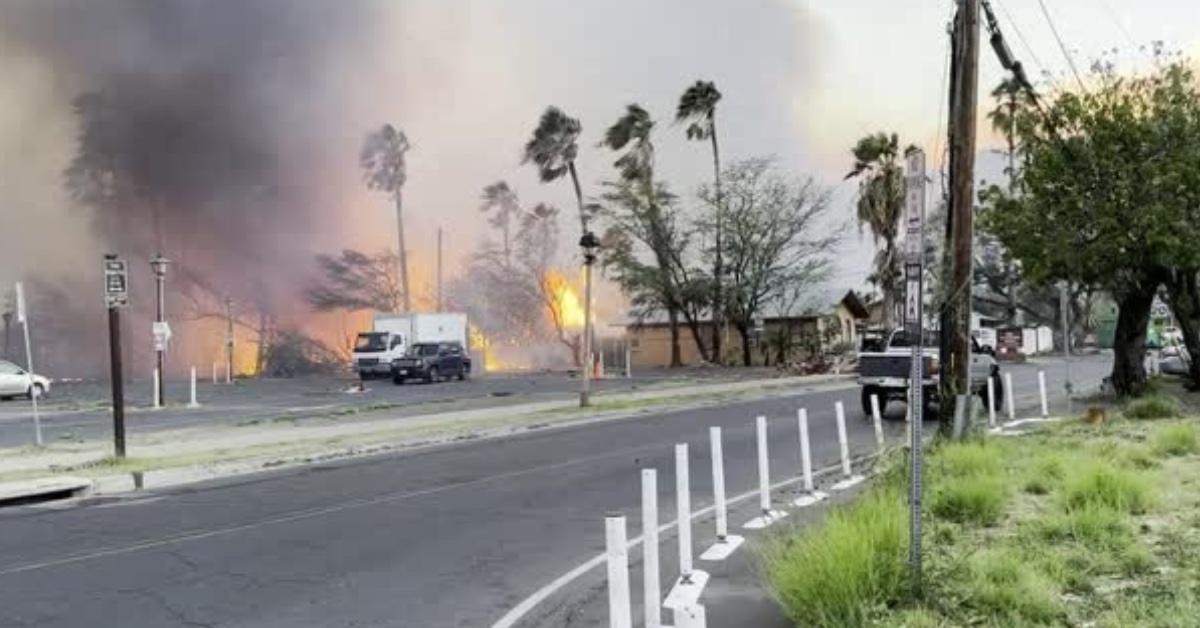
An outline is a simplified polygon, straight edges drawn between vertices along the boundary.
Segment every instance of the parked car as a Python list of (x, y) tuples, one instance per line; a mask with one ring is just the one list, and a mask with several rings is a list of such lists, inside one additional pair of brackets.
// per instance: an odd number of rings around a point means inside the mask
[(1163, 374), (1180, 375), (1187, 375), (1189, 372), (1190, 358), (1185, 347), (1177, 345), (1169, 345), (1161, 350), (1159, 354), (1159, 369)]
[(0, 360), (0, 399), (7, 400), (19, 396), (31, 398), (35, 395), (42, 397), (50, 391), (50, 380), (43, 376), (29, 373), (22, 368), (11, 362)]
[[(870, 400), (873, 395), (878, 397), (881, 410), (892, 400), (906, 401), (911, 367), (911, 349), (913, 341), (905, 330), (896, 330), (889, 337), (886, 346), (881, 350), (863, 351), (858, 354), (859, 370), (858, 382), (861, 388), (861, 403), (864, 416), (870, 417), (872, 412)], [(987, 382), (989, 378), (993, 381), (995, 410), (1001, 410), (1003, 402), (1003, 384), (993, 348), (981, 346), (972, 335), (972, 347), (969, 367), (972, 384), (972, 393), (978, 395), (986, 408), (987, 398)], [(928, 406), (936, 398), (940, 376), (940, 359), (936, 332), (925, 330), (922, 340), (925, 351), (922, 388), (924, 405)]]
[(412, 378), (419, 378), (428, 383), (440, 381), (446, 378), (455, 377), (461, 381), (470, 376), (471, 360), (466, 354), (461, 343), (455, 342), (440, 342), (438, 343), (417, 343), (412, 345), (407, 355), (392, 362), (392, 377), (395, 384), (400, 385)]

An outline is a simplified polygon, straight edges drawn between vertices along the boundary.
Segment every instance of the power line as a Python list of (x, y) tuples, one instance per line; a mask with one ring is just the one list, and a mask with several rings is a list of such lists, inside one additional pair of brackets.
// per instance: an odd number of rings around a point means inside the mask
[(998, 5), (1013, 29), (1029, 56), (1037, 66), (1042, 76), (1049, 80), (1055, 89), (1059, 89), (1059, 85), (1040, 58), (1028, 42), (1018, 24), (1012, 16), (1007, 10), (1006, 6), (998, 0), (992, 0), (997, 5)]
[(1073, 60), (1066, 47), (1063, 40), (1060, 35), (1046, 6), (1044, 0), (1038, 0), (1039, 5), (1050, 29), (1057, 42), (1060, 49), (1081, 90), (1081, 91), (1087, 91)]
[(1125, 39), (1134, 49), (1135, 51), (1139, 49), (1139, 46), (1133, 38), (1123, 23), (1116, 11), (1108, 0), (1100, 0), (1109, 16)]

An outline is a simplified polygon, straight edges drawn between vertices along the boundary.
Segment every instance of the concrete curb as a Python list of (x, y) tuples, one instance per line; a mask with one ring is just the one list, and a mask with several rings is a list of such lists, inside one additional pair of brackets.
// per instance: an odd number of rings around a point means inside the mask
[(30, 480), (0, 483), (0, 506), (12, 503), (26, 503), (71, 497), (78, 497), (86, 495), (92, 491), (94, 484), (91, 479), (69, 476), (53, 476)]

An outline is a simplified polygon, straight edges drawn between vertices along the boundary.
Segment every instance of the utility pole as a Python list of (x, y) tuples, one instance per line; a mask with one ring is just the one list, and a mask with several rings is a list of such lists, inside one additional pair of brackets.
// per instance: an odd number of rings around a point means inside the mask
[(952, 82), (951, 107), (951, 182), (949, 211), (951, 250), (951, 282), (947, 288), (941, 347), (949, 353), (943, 356), (944, 371), (941, 394), (941, 424), (944, 433), (953, 425), (947, 421), (962, 411), (964, 432), (970, 420), (967, 408), (958, 409), (958, 401), (968, 402), (970, 391), (970, 340), (973, 225), (973, 195), (979, 46), (980, 12), (979, 0), (959, 0), (955, 34), (955, 76)]
[(232, 308), (232, 299), (226, 296), (225, 303), (225, 311), (227, 323), (226, 338), (225, 342), (226, 348), (226, 384), (231, 383), (234, 358), (234, 344), (235, 340), (233, 323)]
[(121, 354), (120, 325), (120, 308), (128, 304), (127, 267), (125, 261), (120, 259), (114, 254), (106, 254), (104, 262), (106, 305), (108, 310), (110, 369), (113, 421), (114, 453), (116, 458), (121, 459), (126, 456), (123, 386), (123, 370)]
[(443, 272), (442, 241), (443, 231), (440, 225), (437, 230), (437, 264), (436, 269), (437, 291), (437, 311), (440, 312), (444, 311), (443, 282)]

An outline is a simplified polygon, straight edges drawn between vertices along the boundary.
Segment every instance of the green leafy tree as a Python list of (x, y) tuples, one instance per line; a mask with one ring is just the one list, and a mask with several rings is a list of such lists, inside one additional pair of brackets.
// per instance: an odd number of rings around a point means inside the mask
[(865, 225), (870, 229), (875, 243), (884, 245), (877, 252), (870, 281), (879, 286), (884, 300), (884, 326), (893, 327), (894, 306), (900, 289), (901, 262), (896, 243), (904, 207), (904, 175), (900, 161), (901, 157), (899, 140), (896, 134), (877, 133), (860, 139), (853, 149), (854, 165), (846, 179), (856, 178), (860, 179), (856, 213), (860, 229)]
[(1103, 73), (1092, 91), (1060, 94), (1041, 111), (1019, 113), (1018, 128), (1025, 157), (1016, 196), (994, 185), (984, 193), (984, 223), (1021, 265), (1024, 275), (1037, 284), (1063, 280), (1110, 291), (1119, 305), (1111, 383), (1122, 396), (1142, 394), (1146, 381), (1143, 360), (1147, 327), (1154, 296), (1173, 268), (1196, 268), (1200, 199), (1200, 157), (1194, 147), (1200, 144), (1200, 109), (1191, 72), (1181, 65), (1164, 65), (1147, 77), (1126, 78)]
[(711, 286), (712, 355), (714, 360), (720, 361), (722, 357), (723, 298), (724, 266), (724, 238), (721, 181), (721, 166), (716, 124), (716, 108), (722, 96), (713, 82), (699, 80), (686, 89), (680, 98), (676, 111), (676, 122), (686, 124), (686, 135), (689, 140), (710, 142), (713, 166), (713, 190), (714, 194), (713, 219), (712, 275)]
[(406, 153), (410, 150), (411, 146), (405, 133), (389, 124), (384, 124), (379, 129), (368, 134), (365, 139), (359, 157), (365, 180), (368, 188), (386, 193), (392, 197), (396, 211), (398, 246), (398, 268), (403, 298), (402, 303), (404, 312), (411, 311), (411, 299), (403, 214), (403, 187), (406, 182)]

